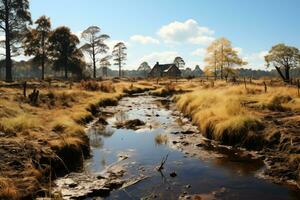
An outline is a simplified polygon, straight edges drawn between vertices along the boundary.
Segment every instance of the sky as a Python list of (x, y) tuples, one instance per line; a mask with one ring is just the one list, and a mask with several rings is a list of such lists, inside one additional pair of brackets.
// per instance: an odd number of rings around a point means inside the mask
[(33, 20), (44, 14), (51, 17), (53, 28), (63, 25), (70, 27), (72, 31), (79, 36), (81, 32), (89, 26), (94, 25), (99, 26), (103, 33), (110, 35), (111, 39), (107, 43), (111, 48), (117, 41), (123, 41), (127, 46), (128, 59), (125, 69), (133, 69), (138, 67), (141, 62), (146, 61), (152, 66), (158, 61), (162, 63), (172, 62), (177, 55), (184, 58), (187, 67), (194, 68), (197, 63), (203, 69), (204, 65), (205, 48), (216, 38), (225, 37), (231, 41), (241, 57), (249, 63), (247, 67), (255, 69), (265, 69), (264, 62), (264, 56), (272, 46), (278, 43), (283, 43), (300, 48), (300, 28), (299, 24), (300, 14), (300, 0), (84, 0), (30, 0), (30, 9)]

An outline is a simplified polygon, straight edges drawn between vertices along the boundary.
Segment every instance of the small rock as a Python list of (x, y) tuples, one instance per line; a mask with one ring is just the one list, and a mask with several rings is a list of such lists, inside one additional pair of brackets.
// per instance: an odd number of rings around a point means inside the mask
[(102, 179), (106, 179), (106, 178), (100, 175), (99, 174), (96, 178), (100, 180)]
[(72, 183), (68, 185), (70, 188), (74, 188), (78, 186), (78, 184), (74, 182), (75, 183)]
[(188, 130), (186, 131), (182, 131), (181, 133), (185, 135), (190, 135), (196, 133), (194, 131)]
[(188, 189), (191, 188), (191, 184), (190, 186), (189, 184), (184, 187)]
[(174, 178), (175, 176), (176, 178), (177, 174), (176, 172), (172, 172), (171, 171), (170, 176)]
[(104, 125), (108, 125), (108, 123), (104, 118), (100, 117), (99, 116), (97, 123)]

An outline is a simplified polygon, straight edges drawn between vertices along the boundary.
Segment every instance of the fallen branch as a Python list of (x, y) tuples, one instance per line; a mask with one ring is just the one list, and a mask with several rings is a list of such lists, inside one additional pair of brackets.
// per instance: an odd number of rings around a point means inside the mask
[(164, 169), (164, 166), (168, 158), (168, 154), (164, 157), (163, 157), (159, 167), (158, 166), (157, 171), (160, 171)]

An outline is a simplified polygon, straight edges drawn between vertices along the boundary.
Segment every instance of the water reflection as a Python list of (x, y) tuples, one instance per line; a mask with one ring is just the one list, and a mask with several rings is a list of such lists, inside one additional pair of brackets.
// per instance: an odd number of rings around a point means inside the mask
[(115, 119), (117, 124), (121, 124), (128, 120), (129, 120), (129, 118), (128, 114), (124, 111), (120, 110), (122, 111), (120, 111), (115, 115)]
[[(253, 174), (263, 167), (263, 163), (250, 157), (244, 156), (240, 157), (241, 153), (235, 150), (222, 147), (217, 148), (213, 145), (207, 144), (200, 148), (198, 153), (204, 153), (208, 155), (205, 159), (198, 157), (199, 159), (184, 154), (176, 149), (170, 148), (171, 135), (167, 134), (173, 132), (181, 132), (186, 121), (182, 121), (178, 116), (173, 116), (171, 111), (165, 109), (167, 102), (158, 101), (152, 97), (143, 96), (143, 97), (124, 98), (116, 109), (120, 111), (114, 116), (107, 120), (109, 124), (105, 129), (95, 126), (89, 132), (91, 144), (94, 148), (92, 152), (93, 156), (89, 170), (93, 172), (99, 172), (109, 165), (118, 161), (121, 152), (130, 158), (123, 162), (128, 162), (129, 167), (126, 174), (133, 177), (136, 175), (145, 174), (149, 178), (131, 186), (125, 190), (120, 190), (114, 191), (108, 199), (139, 199), (147, 197), (161, 199), (176, 199), (184, 193), (193, 194), (201, 194), (192, 197), (204, 199), (210, 197), (224, 199), (297, 199), (298, 193), (290, 191), (286, 188), (255, 178)], [(124, 122), (130, 119), (139, 119), (152, 126), (137, 131), (112, 128), (116, 122)], [(156, 169), (162, 158), (168, 154), (169, 156), (163, 171), (159, 172)], [(173, 177), (169, 176), (171, 172), (175, 172), (179, 176)], [(217, 153), (223, 156), (217, 157), (210, 156)]]

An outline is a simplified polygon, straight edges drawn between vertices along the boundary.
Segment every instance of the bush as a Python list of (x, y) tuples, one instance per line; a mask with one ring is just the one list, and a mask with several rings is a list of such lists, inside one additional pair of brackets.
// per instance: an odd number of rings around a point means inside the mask
[(81, 81), (80, 83), (80, 87), (85, 90), (92, 91), (99, 91), (100, 89), (100, 84), (99, 86), (98, 82), (91, 80), (87, 80), (89, 81)]

